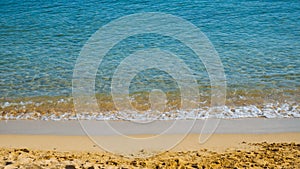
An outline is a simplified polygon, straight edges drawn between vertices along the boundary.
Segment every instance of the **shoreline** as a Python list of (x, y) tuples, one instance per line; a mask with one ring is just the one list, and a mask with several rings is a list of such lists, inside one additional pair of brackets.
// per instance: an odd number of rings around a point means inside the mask
[(195, 120), (159, 120), (146, 123), (143, 121), (139, 122), (123, 121), (102, 121), (88, 120), (56, 121), (28, 120), (4, 120), (0, 121), (0, 135), (7, 134), (20, 135), (77, 135), (81, 136), (87, 134), (96, 136), (117, 135), (120, 133), (128, 135), (159, 134), (163, 132), (166, 134), (187, 134), (185, 133), (198, 134), (200, 133), (207, 134), (215, 133), (220, 134), (263, 134), (265, 133), (300, 132), (300, 118), (287, 118), (277, 119), (255, 118), (242, 118), (240, 119), (217, 119)]
[(76, 111), (74, 105), (74, 101), (72, 96), (42, 96), (28, 97), (8, 98), (0, 97), (0, 120), (51, 120), (55, 121), (60, 120), (75, 120), (79, 119), (84, 120), (111, 120), (134, 119), (146, 118), (164, 120), (197, 118), (195, 119), (216, 118), (230, 119), (239, 118), (300, 118), (299, 94), (300, 88), (293, 89), (288, 89), (276, 92), (272, 90), (266, 90), (260, 91), (255, 89), (251, 90), (239, 91), (241, 90), (228, 91), (226, 99), (226, 103), (221, 112), (214, 114), (207, 114), (211, 107), (211, 101), (209, 95), (201, 95), (196, 109), (190, 110), (182, 110), (181, 106), (180, 92), (166, 92), (168, 101), (163, 111), (159, 113), (154, 113), (150, 111), (149, 93), (144, 92), (138, 93), (134, 93), (129, 96), (133, 99), (131, 105), (139, 112), (124, 113), (116, 108), (111, 95), (107, 94), (95, 94), (98, 106), (98, 110), (93, 112), (84, 113), (80, 111)]

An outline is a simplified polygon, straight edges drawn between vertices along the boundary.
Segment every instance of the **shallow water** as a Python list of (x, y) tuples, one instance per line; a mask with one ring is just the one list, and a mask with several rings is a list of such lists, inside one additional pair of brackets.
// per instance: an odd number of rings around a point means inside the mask
[[(117, 18), (127, 15), (142, 12), (162, 12), (181, 17), (196, 25), (209, 39), (218, 53), (223, 64), (226, 76), (229, 107), (250, 106), (255, 106), (262, 110), (265, 104), (277, 105), (276, 109), (288, 103), (289, 107), (299, 106), (300, 68), (300, 1), (239, 1), (235, 0), (230, 2), (222, 1), (218, 2), (202, 1), (193, 2), (169, 1), (148, 1), (144, 2), (128, 1), (113, 1), (105, 2), (91, 1), (83, 3), (79, 2), (55, 2), (47, 1), (39, 2), (2, 0), (0, 4), (0, 82), (1, 111), (4, 113), (13, 109), (19, 112), (19, 106), (27, 112), (32, 112), (34, 108), (29, 108), (22, 104), (34, 97), (41, 98), (38, 102), (31, 102), (45, 104), (52, 101), (69, 98), (71, 103), (73, 70), (81, 49), (91, 35), (101, 27)], [(100, 95), (109, 95), (112, 76), (118, 66), (128, 55), (137, 50), (149, 48), (159, 48), (173, 52), (187, 64), (196, 78), (201, 95), (202, 101), (209, 101), (210, 83), (207, 73), (203, 64), (191, 50), (181, 43), (169, 37), (148, 34), (130, 37), (117, 44), (105, 57), (98, 70), (95, 86), (96, 92)], [(131, 82), (130, 93), (145, 93), (157, 88), (167, 92), (173, 92), (179, 90), (176, 81), (167, 73), (152, 69), (138, 73)], [(287, 108), (291, 113), (290, 117), (295, 117), (299, 115), (299, 108)], [(103, 97), (104, 102), (111, 102), (107, 97)], [(48, 111), (50, 106), (46, 106), (41, 111)], [(279, 117), (274, 112), (268, 117)], [(240, 117), (235, 111), (232, 116)], [(106, 110), (106, 105), (102, 107), (100, 103), (100, 108)], [(66, 113), (72, 111), (63, 109)], [(108, 112), (114, 108), (107, 108)], [(145, 94), (145, 99), (149, 96)]]

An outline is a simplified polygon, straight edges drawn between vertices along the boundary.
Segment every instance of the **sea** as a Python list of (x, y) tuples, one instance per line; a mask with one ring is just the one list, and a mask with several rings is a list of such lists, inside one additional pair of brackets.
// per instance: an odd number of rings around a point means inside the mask
[[(163, 0), (152, 1), (122, 0), (101, 1), (97, 0), (80, 1), (74, 0), (53, 1), (47, 0), (42, 1), (22, 0), (0, 0), (0, 119), (5, 120), (11, 119), (22, 120), (73, 120), (77, 119), (92, 120), (104, 120), (157, 119), (161, 120), (178, 119), (233, 118), (300, 118), (300, 1), (286, 0), (267, 0), (263, 1), (253, 0), (197, 1)], [(152, 13), (177, 17), (194, 25), (205, 35), (217, 53), (226, 79), (226, 100), (220, 112), (212, 114), (208, 113), (212, 106), (212, 99), (211, 92), (213, 88), (206, 66), (198, 56), (187, 46), (173, 37), (150, 33), (146, 33), (129, 36), (116, 43), (105, 55), (99, 64), (93, 83), (93, 92), (99, 111), (90, 112), (76, 109), (74, 105), (74, 72), (83, 48), (98, 30), (121, 18), (138, 14), (142, 15)], [(168, 72), (151, 67), (137, 72), (130, 80), (127, 95), (133, 108), (131, 112), (124, 111), (116, 106), (114, 97), (119, 97), (112, 95), (112, 82), (114, 78), (114, 74), (125, 59), (134, 52), (149, 49), (159, 49), (172, 52), (191, 70), (192, 76), (196, 81), (199, 97), (196, 107), (191, 108), (182, 105), (181, 88), (177, 79)], [(157, 97), (165, 99), (163, 107), (160, 111), (152, 111), (150, 102), (153, 91), (158, 91)], [(124, 72), (124, 79), (131, 72)], [(168, 25), (168, 20), (161, 23)], [(119, 32), (111, 31), (112, 35)]]

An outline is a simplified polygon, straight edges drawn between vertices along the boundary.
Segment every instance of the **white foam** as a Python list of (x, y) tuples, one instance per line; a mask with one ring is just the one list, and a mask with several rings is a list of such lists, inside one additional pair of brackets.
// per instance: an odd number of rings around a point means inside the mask
[[(153, 112), (149, 111), (141, 112), (128, 112), (116, 111), (112, 112), (100, 113), (95, 112), (93, 113), (84, 112), (75, 114), (76, 113), (68, 112), (54, 114), (46, 113), (47, 114), (42, 114), (38, 112), (30, 112), (18, 114), (14, 113), (6, 113), (2, 112), (2, 116), (0, 113), (0, 119), (5, 120), (51, 120), (55, 121), (66, 120), (129, 120), (147, 121), (154, 120), (163, 120), (186, 119), (197, 119), (218, 118), (225, 119), (248, 118), (300, 118), (300, 106), (296, 103), (290, 103), (286, 102), (284, 103), (270, 103), (261, 105), (258, 108), (256, 105), (240, 106), (233, 107), (225, 106), (221, 108), (214, 113), (209, 113), (214, 111), (209, 107), (202, 107), (197, 109), (189, 110), (176, 110), (165, 112)], [(44, 104), (42, 102), (34, 103), (31, 101), (26, 102), (5, 102), (1, 104), (2, 109), (3, 108), (11, 106), (16, 106), (16, 111), (18, 106), (22, 108), (29, 104), (40, 105)], [(66, 99), (60, 99), (57, 103), (64, 103), (70, 101)]]

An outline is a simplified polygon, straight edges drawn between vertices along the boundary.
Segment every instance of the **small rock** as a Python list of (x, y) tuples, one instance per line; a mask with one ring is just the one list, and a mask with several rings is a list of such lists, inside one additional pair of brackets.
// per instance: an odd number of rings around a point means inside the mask
[(74, 165), (67, 165), (66, 164), (65, 169), (76, 169)]
[(8, 161), (4, 163), (6, 164), (4, 165), (9, 165), (14, 164), (12, 162)]
[(31, 152), (27, 149), (25, 148), (19, 150), (22, 151), (26, 153), (27, 153)]
[(194, 168), (198, 169), (199, 168), (197, 164), (192, 164), (191, 167)]
[(130, 165), (135, 166), (133, 167), (137, 167), (137, 161), (133, 160), (135, 161), (130, 162)]

